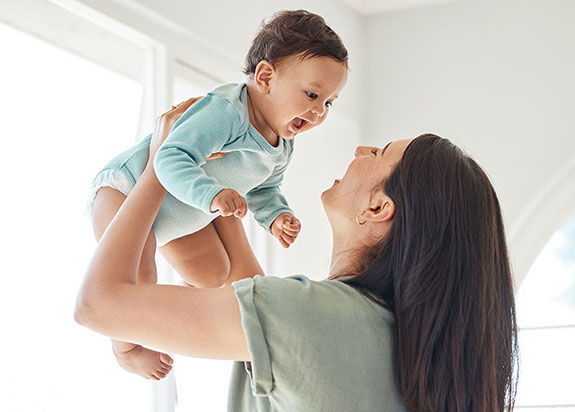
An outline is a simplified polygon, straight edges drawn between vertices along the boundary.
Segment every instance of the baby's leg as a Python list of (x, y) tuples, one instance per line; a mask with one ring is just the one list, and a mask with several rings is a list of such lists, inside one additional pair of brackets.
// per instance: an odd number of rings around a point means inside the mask
[(202, 288), (217, 287), (228, 285), (233, 281), (263, 273), (263, 271), (251, 249), (241, 221), (231, 215), (230, 217), (218, 217), (214, 221), (198, 232), (173, 240), (159, 249), (162, 254), (171, 265), (189, 285)]
[(222, 242), (212, 223), (210, 223), (204, 228), (196, 232), (173, 240), (158, 249), (169, 263), (178, 273), (188, 285), (201, 288), (210, 288), (222, 286), (229, 275), (230, 271), (230, 260)]
[[(163, 378), (171, 371), (173, 360), (169, 355), (154, 351), (136, 344), (112, 340), (112, 346), (118, 362), (124, 369), (148, 379), (158, 380)], [(127, 196), (116, 190), (108, 187), (103, 187), (98, 191), (93, 204), (92, 221), (94, 233), (98, 242), (123, 202)], [(137, 279), (138, 283), (157, 283), (157, 274), (155, 260), (156, 242), (154, 232), (150, 231), (141, 257)]]
[(213, 221), (216, 230), (227, 252), (230, 262), (230, 273), (224, 284), (229, 285), (233, 282), (248, 277), (252, 277), (258, 274), (264, 276), (264, 272), (255, 255), (248, 240), (244, 227), (241, 220), (233, 216), (224, 217), (220, 216)]

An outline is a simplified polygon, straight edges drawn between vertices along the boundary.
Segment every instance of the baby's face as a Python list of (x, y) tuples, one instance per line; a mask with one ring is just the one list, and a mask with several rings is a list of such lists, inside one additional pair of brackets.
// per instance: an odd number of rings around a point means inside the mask
[(347, 80), (347, 65), (328, 57), (318, 57), (301, 59), (297, 56), (289, 56), (280, 62), (276, 76), (270, 85), (270, 106), (266, 112), (266, 121), (275, 131), (278, 135), (286, 139), (290, 139), (302, 132), (310, 129), (322, 123), (325, 119), (332, 103), (339, 95)]

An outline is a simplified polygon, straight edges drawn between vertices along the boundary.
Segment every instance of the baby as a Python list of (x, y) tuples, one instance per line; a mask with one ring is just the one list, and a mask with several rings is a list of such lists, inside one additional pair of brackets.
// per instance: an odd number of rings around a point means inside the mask
[[(154, 168), (159, 180), (168, 192), (153, 225), (140, 262), (138, 283), (156, 283), (155, 245), (188, 285), (198, 287), (218, 287), (227, 282), (230, 271), (229, 242), (225, 242), (213, 221), (218, 215), (244, 217), (249, 209), (257, 222), (288, 248), (300, 231), (300, 223), (289, 206), (279, 187), (292, 155), (295, 135), (321, 124), (325, 119), (330, 107), (346, 83), (348, 70), (348, 53), (337, 34), (327, 25), (322, 17), (303, 10), (278, 12), (266, 23), (262, 23), (246, 57), (246, 83), (219, 86), (189, 108), (175, 124), (154, 159)], [(90, 205), (94, 232), (99, 239), (143, 171), (148, 159), (151, 135), (115, 158), (95, 177)], [(161, 379), (170, 371), (172, 360), (168, 355), (131, 343), (112, 341), (113, 350), (120, 365), (129, 371), (150, 379)], [(206, 161), (209, 156), (218, 152), (227, 153), (224, 157)]]

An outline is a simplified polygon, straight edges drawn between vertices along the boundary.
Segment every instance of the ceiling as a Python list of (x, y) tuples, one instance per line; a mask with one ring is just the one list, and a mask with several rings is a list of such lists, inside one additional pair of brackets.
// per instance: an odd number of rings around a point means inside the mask
[(451, 2), (471, 1), (469, 0), (340, 0), (349, 5), (358, 12), (366, 15), (370, 15), (393, 11), (403, 9), (407, 9)]

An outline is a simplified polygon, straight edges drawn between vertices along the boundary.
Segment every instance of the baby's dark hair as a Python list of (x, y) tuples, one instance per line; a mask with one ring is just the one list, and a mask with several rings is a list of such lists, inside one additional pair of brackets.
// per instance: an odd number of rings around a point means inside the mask
[(301, 55), (301, 58), (324, 57), (330, 57), (348, 66), (348, 52), (340, 38), (326, 23), (322, 17), (304, 10), (284, 10), (274, 14), (269, 21), (262, 21), (258, 32), (252, 43), (247, 55), (243, 72), (247, 75), (255, 73), (256, 67), (260, 61), (266, 60), (272, 64), (277, 64), (281, 59), (294, 55)]

